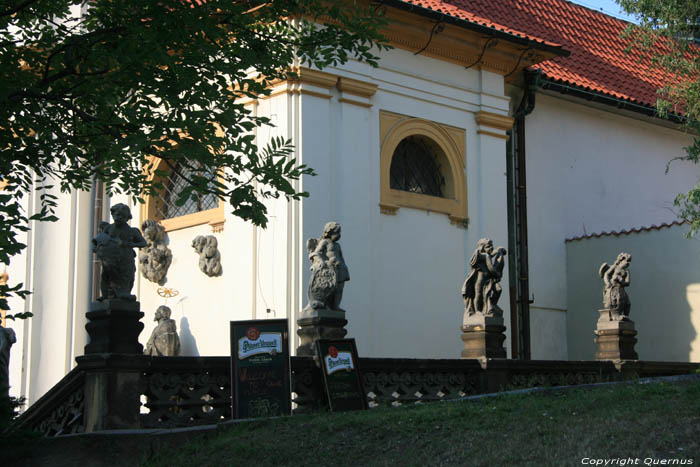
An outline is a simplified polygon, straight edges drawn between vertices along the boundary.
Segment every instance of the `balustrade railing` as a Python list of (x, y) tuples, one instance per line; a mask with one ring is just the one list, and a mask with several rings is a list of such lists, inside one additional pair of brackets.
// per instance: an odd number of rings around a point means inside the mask
[[(167, 428), (220, 423), (231, 418), (230, 357), (159, 357), (115, 355), (104, 354), (97, 358), (78, 360), (79, 364), (52, 389), (21, 415), (10, 430), (31, 429), (47, 437), (110, 428)], [(608, 361), (530, 361), (494, 359), (483, 362), (465, 359), (439, 360), (417, 359), (361, 358), (359, 364), (364, 387), (370, 407), (397, 406), (452, 399), (507, 389), (581, 384), (653, 376), (684, 374), (696, 372), (700, 364), (633, 361), (614, 362)], [(297, 413), (325, 410), (326, 402), (320, 370), (311, 357), (291, 357), (292, 399)], [(125, 419), (133, 420), (129, 426), (110, 426), (111, 420), (95, 421), (101, 416), (106, 394), (120, 391), (124, 392), (124, 406), (128, 407)]]
[(35, 403), (30, 406), (13, 424), (10, 429), (14, 431), (32, 431), (48, 437), (79, 433), (84, 432), (85, 396), (84, 372), (80, 368), (75, 368), (62, 379), (48, 392)]
[(177, 427), (206, 424), (214, 424), (231, 417), (231, 398), (230, 357), (152, 357), (148, 365), (142, 374), (141, 385), (142, 413), (140, 417), (142, 428), (166, 427)]

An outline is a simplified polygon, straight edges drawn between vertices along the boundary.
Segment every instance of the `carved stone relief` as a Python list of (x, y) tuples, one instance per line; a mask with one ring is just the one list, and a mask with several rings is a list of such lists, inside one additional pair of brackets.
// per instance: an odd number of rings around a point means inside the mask
[(160, 224), (153, 220), (149, 220), (143, 221), (141, 229), (144, 237), (147, 243), (147, 247), (139, 251), (139, 262), (141, 266), (142, 276), (149, 280), (162, 286), (165, 282), (167, 272), (172, 262), (172, 253), (166, 244), (166, 235), (165, 228)]
[(222, 273), (221, 256), (218, 247), (218, 241), (214, 235), (209, 235), (207, 236), (199, 236), (195, 237), (192, 243), (192, 246), (199, 255), (199, 264), (200, 270), (210, 277), (220, 276)]

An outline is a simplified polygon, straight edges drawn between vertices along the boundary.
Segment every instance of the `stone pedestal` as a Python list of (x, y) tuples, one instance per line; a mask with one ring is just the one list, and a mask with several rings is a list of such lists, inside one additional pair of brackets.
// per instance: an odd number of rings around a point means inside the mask
[(611, 319), (611, 314), (608, 309), (599, 310), (600, 317), (597, 323), (596, 336), (595, 341), (597, 344), (596, 360), (638, 360), (638, 356), (634, 348), (637, 341), (636, 336), (637, 332), (635, 329), (634, 322), (630, 320), (617, 320)]
[(138, 337), (144, 326), (140, 319), (145, 315), (140, 310), (140, 303), (136, 301), (130, 301), (115, 299), (108, 299), (103, 301), (93, 302), (86, 315), (89, 321), (86, 326), (90, 341), (85, 347), (85, 355), (100, 353), (135, 354), (143, 354), (143, 346), (138, 342)]
[(300, 338), (300, 344), (297, 348), (297, 356), (315, 356), (315, 341), (319, 339), (343, 339), (347, 333), (345, 326), (347, 322), (344, 311), (337, 311), (325, 309), (316, 309), (305, 308), (300, 315), (297, 323), (299, 327), (297, 333)]
[(116, 429), (134, 429), (141, 428), (140, 419), (142, 375), (149, 364), (151, 357), (140, 355), (110, 354), (101, 353), (82, 356), (76, 358), (79, 368), (85, 372), (84, 399), (84, 424), (85, 432), (91, 432)]
[(503, 343), (505, 339), (505, 328), (502, 317), (492, 317), (476, 313), (470, 316), (465, 315), (461, 329), (462, 333), (461, 337), (464, 344), (464, 349), (461, 354), (462, 359), (495, 358), (506, 358), (507, 355)]

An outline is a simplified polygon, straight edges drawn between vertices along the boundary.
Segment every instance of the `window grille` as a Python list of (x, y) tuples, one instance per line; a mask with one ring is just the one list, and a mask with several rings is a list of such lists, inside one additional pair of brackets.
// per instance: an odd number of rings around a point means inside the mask
[[(156, 203), (156, 207), (157, 215), (162, 219), (169, 219), (215, 208), (219, 205), (219, 198), (214, 194), (209, 193), (205, 194), (201, 194), (193, 193), (181, 207), (175, 204), (184, 188), (188, 185), (186, 180), (174, 171), (170, 173), (165, 185), (164, 193), (161, 199), (162, 203)], [(189, 178), (195, 174), (193, 170), (183, 165), (178, 165), (177, 169), (184, 177)], [(210, 183), (209, 188), (214, 189), (213, 183)], [(210, 176), (215, 177), (214, 172)]]
[(440, 171), (437, 155), (438, 150), (432, 142), (423, 137), (417, 136), (409, 136), (401, 141), (394, 152), (391, 163), (390, 172), (390, 188), (400, 190), (440, 197), (444, 197), (443, 190), (445, 180)]

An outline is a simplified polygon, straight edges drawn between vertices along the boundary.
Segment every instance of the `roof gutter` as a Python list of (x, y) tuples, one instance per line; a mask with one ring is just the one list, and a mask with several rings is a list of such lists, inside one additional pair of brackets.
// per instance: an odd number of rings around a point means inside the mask
[(586, 89), (562, 83), (545, 77), (540, 77), (539, 84), (541, 89), (554, 91), (559, 93), (610, 106), (623, 110), (635, 112), (650, 117), (669, 121), (673, 123), (682, 124), (686, 123), (686, 118), (677, 114), (670, 114), (666, 117), (660, 116), (656, 108), (652, 106), (638, 104), (622, 99), (606, 95), (599, 92), (586, 90)]
[(530, 48), (544, 51), (561, 56), (570, 56), (570, 51), (566, 50), (561, 46), (553, 46), (536, 41), (517, 35), (505, 32), (473, 22), (447, 15), (441, 12), (436, 11), (399, 0), (377, 0), (377, 3), (405, 11), (448, 24), (450, 24), (488, 36), (504, 40), (526, 46)]

